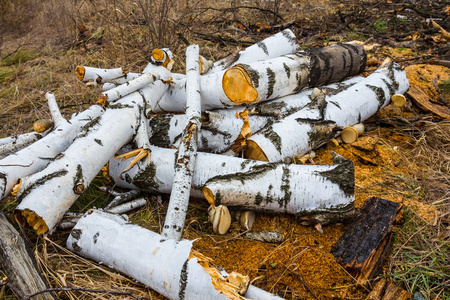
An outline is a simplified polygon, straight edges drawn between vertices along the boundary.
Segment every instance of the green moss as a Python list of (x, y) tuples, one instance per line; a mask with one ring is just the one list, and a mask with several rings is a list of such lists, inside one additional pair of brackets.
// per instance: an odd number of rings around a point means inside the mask
[(39, 55), (39, 53), (30, 49), (24, 48), (17, 51), (13, 54), (9, 55), (3, 59), (3, 64), (7, 66), (15, 65), (17, 64), (26, 62), (31, 60), (35, 58)]
[(0, 84), (1, 84), (9, 80), (10, 78), (14, 73), (13, 68), (11, 67), (0, 67)]

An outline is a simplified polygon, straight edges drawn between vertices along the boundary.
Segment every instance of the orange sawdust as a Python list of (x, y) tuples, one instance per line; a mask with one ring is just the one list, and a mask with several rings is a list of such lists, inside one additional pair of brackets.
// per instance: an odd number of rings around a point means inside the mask
[(450, 69), (446, 67), (438, 65), (422, 64), (418, 64), (416, 65), (410, 65), (405, 68), (406, 73), (411, 86), (418, 86), (424, 89), (428, 95), (432, 98), (437, 97), (437, 91), (435, 86), (433, 80), (438, 84), (450, 79)]

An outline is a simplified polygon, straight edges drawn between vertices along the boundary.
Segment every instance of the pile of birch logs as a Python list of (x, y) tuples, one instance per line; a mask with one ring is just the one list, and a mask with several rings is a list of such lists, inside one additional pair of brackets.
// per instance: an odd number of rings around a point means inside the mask
[(46, 93), (54, 126), (38, 136), (32, 133), (27, 141), (19, 145), (11, 139), (0, 140), (0, 149), (16, 146), (0, 160), (0, 195), (2, 199), (13, 192), (19, 204), (14, 213), (19, 225), (32, 227), (38, 234), (52, 234), (73, 204), (103, 167), (108, 164), (110, 176), (118, 187), (154, 193), (170, 193), (170, 202), (161, 235), (131, 224), (123, 217), (104, 210), (92, 210), (77, 219), (66, 246), (78, 254), (110, 266), (142, 282), (170, 299), (274, 299), (279, 298), (249, 284), (249, 278), (236, 273), (229, 274), (214, 267), (209, 259), (192, 250), (192, 241), (181, 239), (190, 196), (203, 197), (211, 204), (210, 214), (215, 232), (225, 233), (230, 225), (228, 205), (244, 210), (286, 213), (311, 217), (321, 224), (340, 222), (352, 216), (354, 211), (354, 169), (351, 161), (335, 154), (334, 165), (306, 165), (288, 164), (292, 156), (301, 156), (337, 137), (344, 128), (364, 121), (390, 102), (392, 95), (405, 93), (409, 86), (405, 73), (397, 64), (387, 61), (368, 77), (357, 76), (365, 69), (366, 55), (363, 47), (356, 43), (338, 44), (328, 47), (300, 51), (293, 32), (285, 30), (239, 52), (213, 63), (200, 56), (198, 46), (190, 45), (186, 52), (186, 74), (171, 73), (173, 59), (169, 49), (153, 50), (151, 61), (140, 74), (128, 72), (123, 68), (103, 69), (79, 66), (75, 71), (81, 81), (104, 85), (97, 104), (67, 120), (61, 116), (53, 93)]

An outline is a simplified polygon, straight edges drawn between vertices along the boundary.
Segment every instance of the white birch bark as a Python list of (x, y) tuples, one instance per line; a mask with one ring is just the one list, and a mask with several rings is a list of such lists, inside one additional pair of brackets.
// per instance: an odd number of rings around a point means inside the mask
[(147, 204), (147, 200), (143, 198), (139, 198), (141, 199), (137, 199), (112, 207), (108, 208), (106, 211), (110, 213), (117, 214), (123, 214), (135, 209), (140, 208), (146, 205)]
[(321, 224), (337, 222), (348, 218), (354, 211), (354, 170), (353, 163), (340, 156), (336, 156), (333, 165), (306, 165), (264, 164), (253, 168), (246, 172), (240, 172), (232, 174), (220, 175), (211, 178), (204, 184), (203, 193), (212, 205), (239, 206), (246, 209), (293, 214), (300, 216), (304, 215), (313, 216)]
[[(202, 104), (202, 110), (207, 110), (266, 101), (296, 93), (305, 88), (340, 81), (347, 77), (358, 74), (365, 68), (366, 54), (362, 46), (355, 44), (339, 44), (328, 47), (299, 52), (263, 61), (237, 65), (227, 70), (206, 75), (200, 77)], [(185, 79), (175, 80), (164, 97), (157, 102), (151, 103), (152, 111), (157, 112), (184, 112), (185, 100)]]
[[(226, 109), (219, 109), (211, 111), (204, 111), (202, 114), (202, 126), (199, 132), (198, 143), (198, 151), (209, 151), (215, 153), (221, 153), (227, 151), (236, 141), (243, 129), (244, 124), (244, 120), (236, 115), (242, 112), (245, 109), (239, 106)], [(253, 134), (264, 127), (267, 123), (282, 119), (302, 109), (311, 102), (311, 95), (314, 89), (307, 89), (296, 94), (290, 95), (277, 99), (261, 103), (248, 107), (248, 119), (251, 132)], [(181, 133), (186, 120), (186, 114), (175, 114), (167, 113), (153, 116), (148, 121), (149, 132), (152, 132), (150, 139), (151, 144), (160, 147), (178, 147), (181, 139)], [(324, 86), (323, 89), (328, 89), (337, 90), (351, 85), (363, 79), (363, 77), (356, 76), (339, 83)]]
[[(67, 241), (67, 248), (82, 256), (104, 264), (126, 274), (148, 286), (157, 292), (170, 299), (178, 299), (182, 300), (193, 299), (230, 299), (215, 289), (212, 283), (213, 279), (199, 263), (197, 258), (191, 256), (192, 241), (186, 240), (177, 241), (170, 239), (163, 240), (163, 236), (128, 222), (119, 216), (99, 211), (90, 211), (80, 220), (72, 231)], [(237, 293), (234, 299), (239, 299)]]
[[(215, 154), (199, 152), (197, 157), (195, 169), (192, 180), (192, 196), (210, 199), (211, 204), (219, 205), (223, 194), (218, 189), (219, 197), (213, 188), (209, 194), (204, 188), (214, 185), (216, 181), (223, 185), (226, 190), (234, 185), (238, 186), (241, 181), (250, 183), (252, 178), (262, 181), (248, 188), (248, 196), (244, 197), (247, 192), (247, 189), (241, 189), (242, 197), (235, 201), (243, 201), (232, 205), (247, 206), (255, 209), (296, 214), (316, 214), (321, 220), (326, 218), (330, 222), (343, 219), (352, 213), (354, 197), (354, 172), (351, 162), (346, 161), (333, 166), (321, 166), (299, 165), (276, 164)], [(133, 189), (138, 189), (149, 192), (166, 193), (171, 193), (174, 174), (175, 149), (151, 147), (152, 153), (149, 166), (143, 162), (124, 173), (121, 172), (129, 162), (111, 160), (109, 164), (110, 176), (116, 180), (116, 186)], [(339, 180), (326, 174), (327, 171), (333, 175), (333, 170), (345, 172)], [(262, 200), (259, 207), (254, 207), (249, 204), (249, 200), (254, 198)], [(225, 179), (229, 180), (230, 184), (228, 186)], [(328, 215), (324, 212), (328, 210)]]
[(349, 86), (345, 85), (338, 89), (330, 88), (324, 88), (327, 95), (324, 102), (310, 105), (285, 118), (267, 126), (251, 136), (248, 140), (249, 147), (244, 156), (254, 159), (258, 153), (264, 155), (267, 161), (274, 162), (281, 161), (294, 155), (303, 155), (327, 142), (338, 133), (338, 129), (360, 123), (373, 115), (389, 103), (392, 95), (405, 93), (409, 86), (405, 71), (395, 64), (389, 63), (382, 66), (367, 78), (363, 78)]
[[(21, 201), (15, 212), (16, 219), (23, 227), (26, 223), (31, 226), (40, 234), (52, 231), (73, 203), (86, 188), (92, 180), (111, 157), (125, 144), (131, 140), (137, 129), (144, 104), (140, 93), (132, 93), (114, 104), (109, 106), (105, 113), (86, 126), (84, 132), (80, 133), (72, 145), (42, 171), (22, 179), (23, 183), (18, 192), (18, 201)], [(150, 94), (146, 97), (161, 96), (165, 90), (160, 90), (152, 85), (144, 90)]]
[(69, 146), (83, 128), (98, 118), (104, 111), (102, 107), (95, 105), (88, 109), (72, 117), (70, 122), (65, 121), (61, 121), (59, 125), (55, 125), (53, 131), (43, 138), (23, 149), (0, 160), (0, 199), (2, 199), (10, 193), (14, 185), (18, 183), (19, 179), (42, 170), (54, 159)]
[(126, 77), (128, 73), (126, 69), (122, 68), (106, 69), (98, 68), (83, 66), (76, 66), (76, 74), (79, 79), (84, 82), (93, 81), (97, 83), (102, 83), (109, 82), (109, 80), (115, 79), (121, 77)]
[(168, 208), (164, 225), (162, 231), (163, 238), (173, 239), (179, 241), (181, 238), (187, 212), (192, 182), (192, 176), (196, 161), (197, 150), (198, 132), (201, 126), (201, 105), (199, 75), (199, 49), (198, 45), (190, 45), (186, 50), (186, 85), (187, 105), (186, 112), (187, 120), (183, 133), (175, 164), (175, 175), (173, 181), (173, 185)]
[(300, 49), (297, 44), (297, 40), (293, 32), (289, 29), (286, 29), (242, 50), (235, 54), (232, 54), (213, 63), (213, 67), (205, 74), (208, 74), (223, 71), (235, 65), (242, 63), (247, 63), (275, 58), (280, 56), (296, 52)]

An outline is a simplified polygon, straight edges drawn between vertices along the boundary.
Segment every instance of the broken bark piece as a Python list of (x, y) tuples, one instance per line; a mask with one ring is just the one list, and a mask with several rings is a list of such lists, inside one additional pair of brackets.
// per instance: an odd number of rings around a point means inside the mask
[(255, 221), (256, 215), (254, 211), (237, 211), (235, 217), (242, 227), (246, 230), (251, 230)]
[(244, 235), (244, 239), (245, 238), (252, 241), (257, 241), (271, 243), (281, 243), (283, 242), (283, 238), (281, 233), (277, 232), (257, 232), (251, 231), (253, 232), (248, 232)]
[(377, 282), (377, 283), (373, 289), (365, 299), (366, 300), (407, 300), (411, 299), (411, 295), (407, 291), (402, 288), (383, 278)]
[[(172, 239), (165, 239), (158, 234), (133, 224), (129, 223), (119, 216), (93, 210), (83, 216), (72, 231), (67, 241), (67, 248), (82, 256), (104, 264), (126, 274), (148, 286), (169, 299), (245, 299), (239, 294), (240, 288), (228, 282), (217, 268), (213, 267), (210, 259), (192, 250), (192, 241), (186, 240), (176, 241)], [(257, 294), (255, 299), (265, 299)]]
[(225, 234), (228, 230), (231, 224), (231, 215), (227, 207), (222, 205), (218, 205), (220, 206), (210, 206), (208, 209), (209, 220), (212, 224), (213, 228), (213, 231), (218, 234)]
[(426, 92), (421, 88), (417, 86), (412, 86), (407, 93), (407, 94), (417, 106), (423, 110), (431, 112), (442, 118), (450, 119), (450, 108), (436, 104), (430, 102), (430, 99)]
[[(11, 281), (12, 285), (23, 295), (16, 295), (21, 299), (25, 296), (47, 289), (48, 287), (43, 279), (37, 269), (36, 262), (31, 251), (19, 233), (14, 227), (3, 212), (0, 209), (0, 258), (6, 275), (8, 276), (7, 281)], [(35, 299), (44, 300), (55, 299), (52, 293), (48, 292), (32, 298)]]
[(354, 170), (352, 162), (336, 154), (333, 165), (302, 165), (266, 164), (253, 167), (249, 171), (216, 176), (207, 180), (203, 188), (204, 196), (210, 204), (215, 205), (237, 206), (259, 211), (264, 211), (294, 214), (298, 216), (308, 215), (313, 216), (318, 222), (323, 224), (343, 221), (353, 214), (354, 206)]
[(364, 284), (377, 276), (390, 252), (393, 242), (393, 237), (391, 233), (392, 227), (399, 208), (400, 204), (379, 198), (373, 197), (366, 200), (363, 206), (357, 215), (341, 237), (331, 251), (337, 262), (350, 272), (354, 273), (359, 283)]
[(329, 141), (336, 135), (339, 128), (349, 126), (360, 123), (373, 115), (380, 109), (388, 104), (392, 94), (403, 93), (408, 89), (409, 85), (406, 72), (398, 65), (387, 60), (382, 66), (369, 76), (360, 80), (356, 83), (336, 90), (328, 89), (325, 101), (318, 97), (305, 107), (283, 119), (267, 125), (258, 132), (254, 133), (247, 141), (248, 146), (244, 157), (253, 159), (264, 158), (271, 162), (281, 161), (294, 155), (303, 155)]
[(175, 172), (173, 180), (173, 184), (166, 216), (161, 235), (165, 238), (173, 239), (177, 241), (180, 240), (182, 235), (189, 201), (193, 174), (195, 169), (197, 152), (198, 135), (201, 125), (201, 102), (199, 66), (199, 49), (198, 45), (190, 45), (186, 50), (186, 106), (186, 111), (187, 121), (183, 131), (180, 145), (175, 163)]
[(208, 74), (223, 71), (239, 63), (247, 63), (265, 60), (296, 52), (299, 48), (297, 44), (297, 40), (292, 30), (286, 29), (265, 39), (234, 54), (229, 55), (215, 62), (213, 66), (207, 73)]

